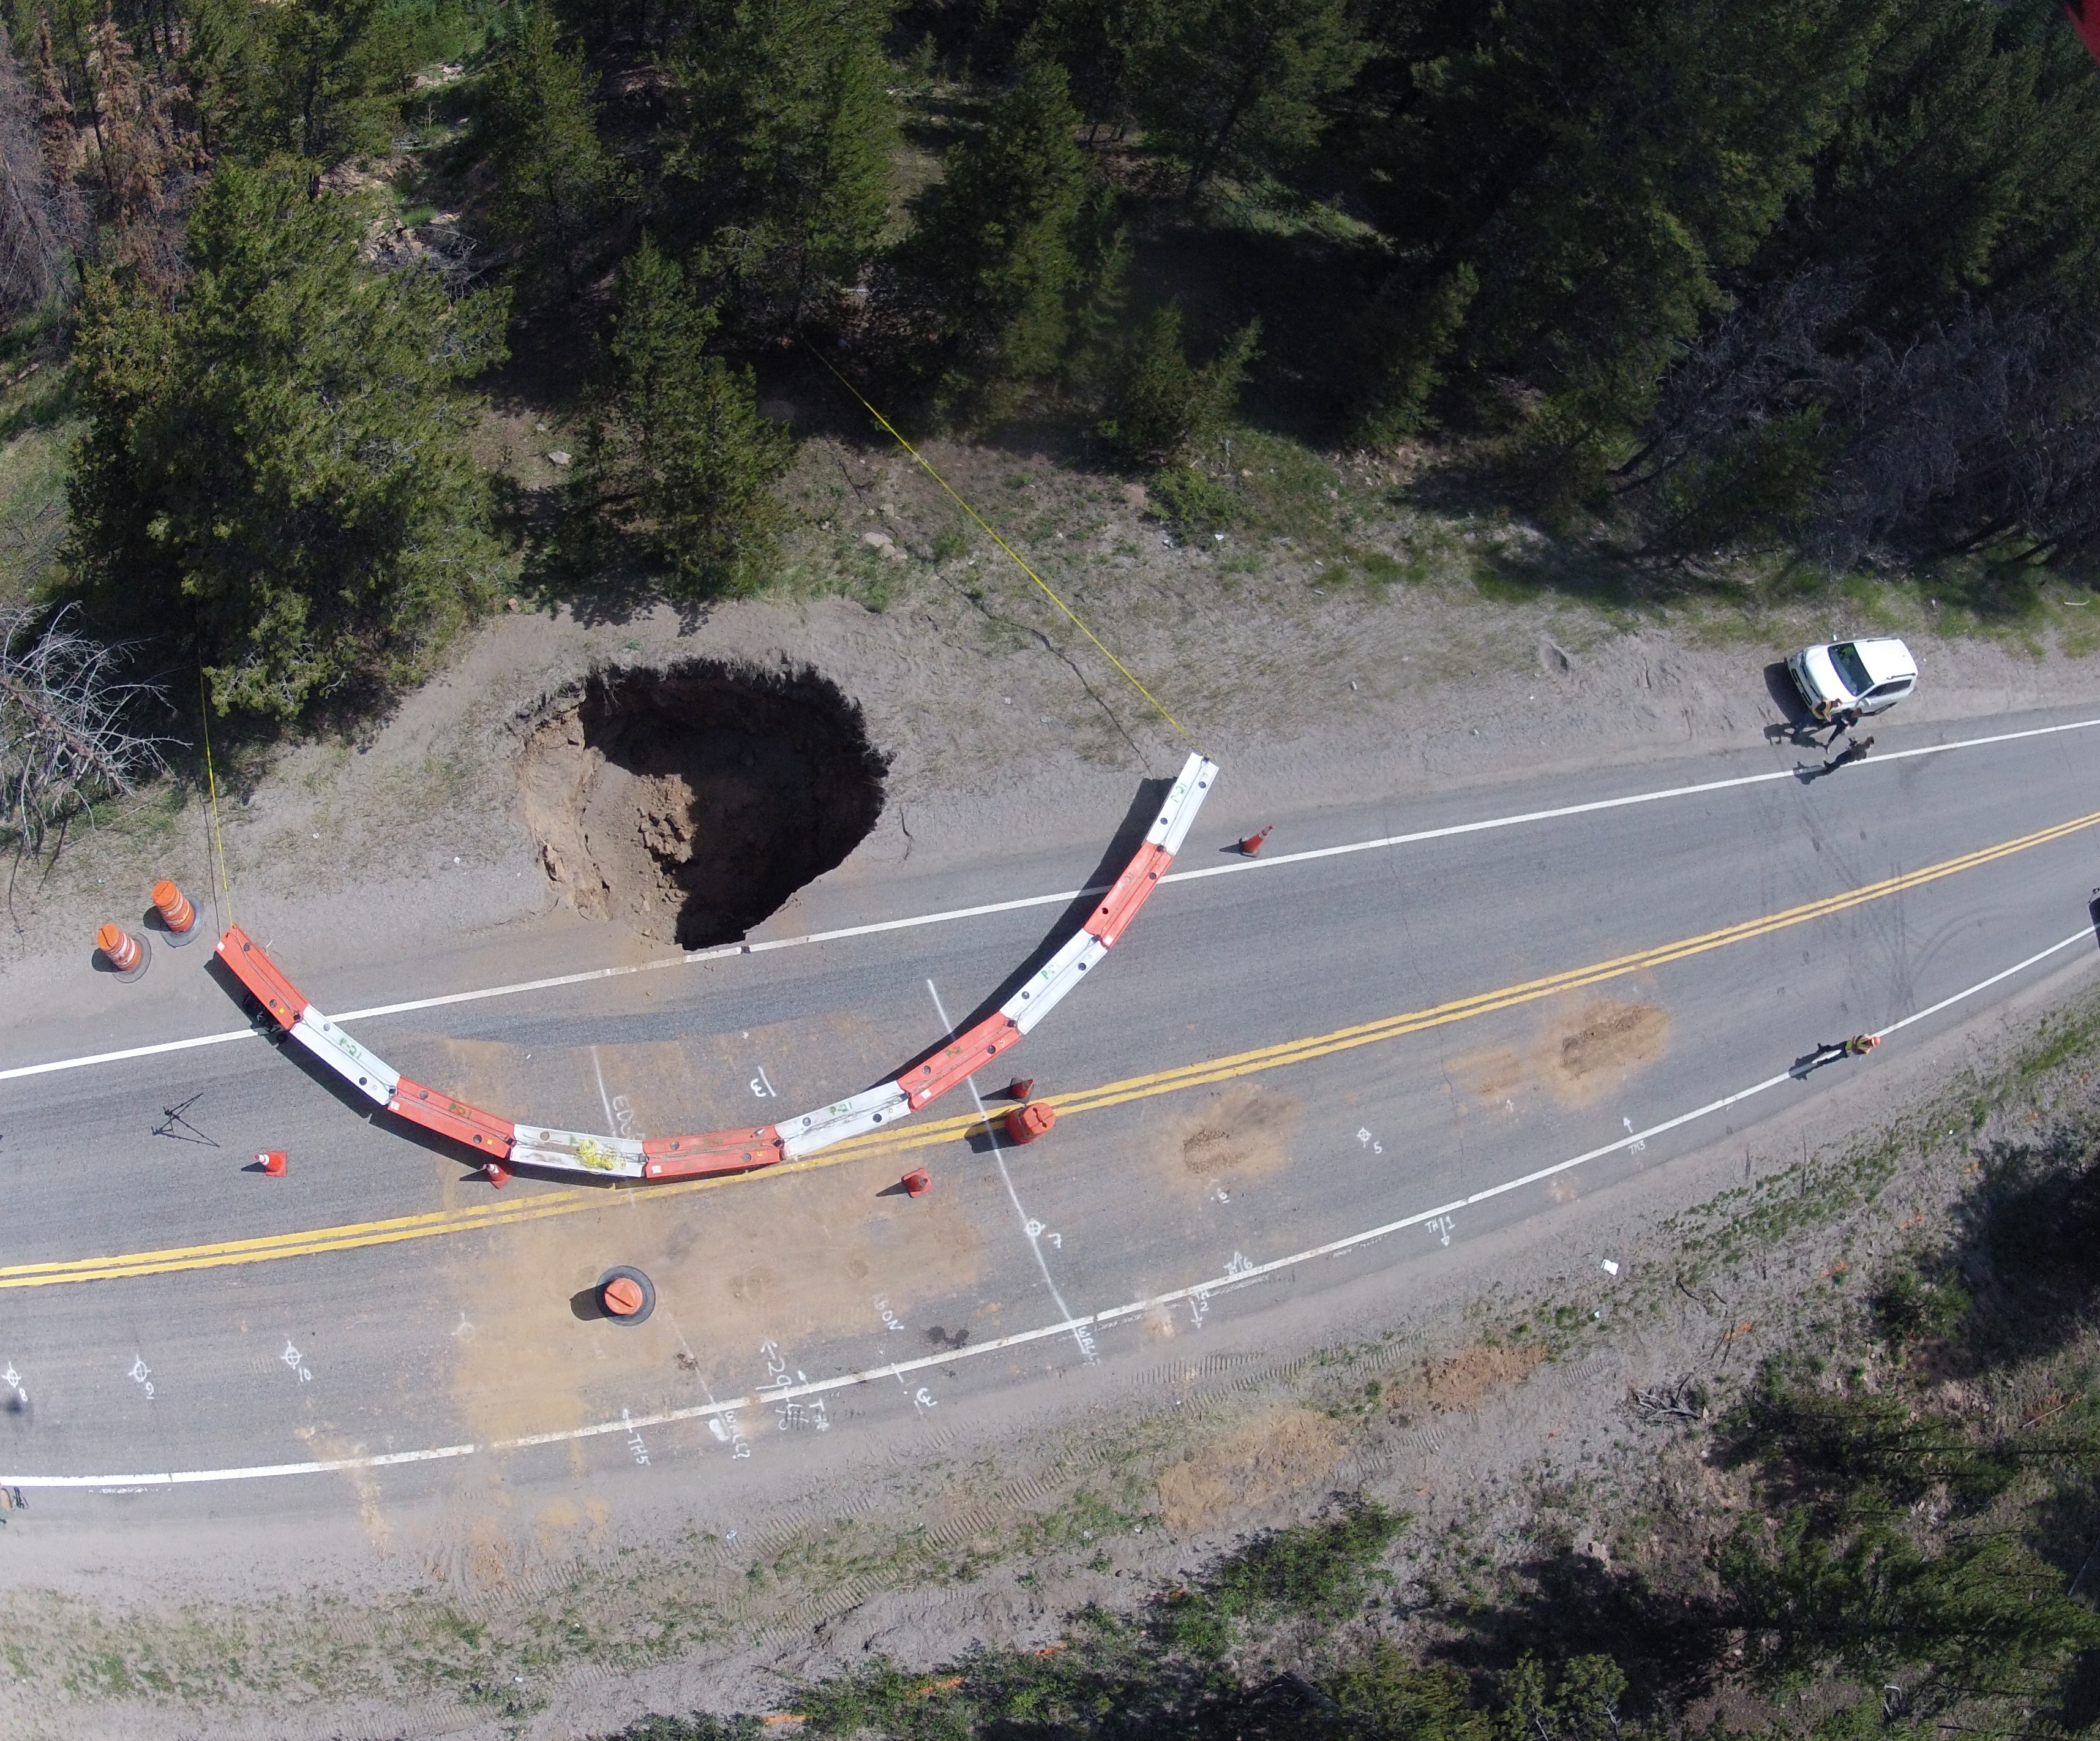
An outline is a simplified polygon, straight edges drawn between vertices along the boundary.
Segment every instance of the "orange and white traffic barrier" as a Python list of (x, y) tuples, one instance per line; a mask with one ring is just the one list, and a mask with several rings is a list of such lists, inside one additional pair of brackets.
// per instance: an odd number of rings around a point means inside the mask
[(1217, 765), (1200, 755), (1190, 755), (1140, 847), (1099, 902), (1080, 931), (1074, 935), (996, 1013), (954, 1039), (899, 1079), (915, 1112), (1026, 1036), (1101, 961), (1149, 896), (1185, 840), (1217, 771)]
[(194, 940), (198, 934), (195, 907), (175, 882), (164, 878), (153, 885), (150, 895), (171, 946), (181, 947)]
[(215, 947), (217, 954), (283, 1031), (289, 1032), (307, 1005), (304, 997), (261, 949), (237, 926), (230, 926)]
[(784, 1158), (784, 1147), (776, 1128), (768, 1126), (644, 1141), (642, 1177), (647, 1179), (684, 1178), (752, 1170), (775, 1164)]
[(915, 1111), (965, 1080), (978, 1069), (1020, 1041), (1025, 1032), (1008, 1012), (1012, 1002), (946, 1043), (935, 1054), (908, 1070), (895, 1085), (906, 1093), (908, 1111)]
[(500, 1160), (509, 1156), (514, 1136), (514, 1126), (509, 1121), (400, 1076), (386, 1104), (390, 1112)]
[(508, 1162), (514, 1167), (523, 1165), (599, 1177), (639, 1179), (644, 1177), (645, 1156), (641, 1141), (541, 1127), (517, 1126)]
[(1026, 1105), (1016, 1107), (1005, 1115), (1003, 1123), (1007, 1138), (1017, 1145), (1026, 1145), (1037, 1140), (1053, 1128), (1057, 1115), (1051, 1107), (1042, 1102), (1033, 1102)]
[(838, 1142), (872, 1131), (909, 1116), (915, 1108), (913, 1097), (898, 1082), (888, 1082), (791, 1120), (783, 1120), (779, 1126), (786, 1156), (796, 1159)]
[[(491, 1183), (501, 1186), (519, 1166), (601, 1178), (660, 1180), (753, 1170), (805, 1156), (902, 1120), (1019, 1042), (1101, 960), (1127, 928), (1179, 851), (1219, 769), (1202, 755), (1190, 755), (1139, 849), (1078, 932), (1004, 1005), (893, 1080), (777, 1125), (646, 1141), (518, 1125), (404, 1077), (316, 1010), (244, 932), (230, 926), (216, 947), (222, 960), (282, 1031), (360, 1093), (404, 1119), (477, 1151)], [(1004, 1120), (1012, 1141), (1033, 1142), (1055, 1124), (1055, 1112), (1039, 1102), (1017, 1106)], [(115, 926), (104, 927), (104, 947), (133, 943), (143, 958), (145, 946)], [(1024, 1102), (1033, 1080), (1016, 1078), (1008, 1092)]]
[(96, 947), (117, 977), (127, 980), (135, 980), (144, 973), (150, 964), (149, 948), (144, 939), (134, 935), (112, 922), (100, 925), (96, 935)]
[(311, 1055), (378, 1106), (390, 1106), (399, 1080), (398, 1072), (350, 1036), (310, 1004), (303, 1009), (289, 1031), (290, 1037)]

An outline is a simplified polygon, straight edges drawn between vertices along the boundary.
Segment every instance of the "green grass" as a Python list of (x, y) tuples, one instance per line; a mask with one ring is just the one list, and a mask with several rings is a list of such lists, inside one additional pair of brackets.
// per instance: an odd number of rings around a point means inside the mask
[(66, 364), (40, 355), (45, 348), (34, 335), (20, 342), (0, 342), (0, 380), (11, 383), (0, 389), (0, 603), (29, 599), (46, 585), (66, 526), (64, 487), (68, 451), (81, 426)]

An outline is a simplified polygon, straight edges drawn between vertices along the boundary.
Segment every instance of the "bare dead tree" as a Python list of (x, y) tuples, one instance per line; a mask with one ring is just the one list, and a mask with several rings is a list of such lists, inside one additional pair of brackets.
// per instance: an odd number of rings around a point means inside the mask
[(2091, 325), (2040, 309), (2001, 314), (1983, 308), (1930, 329), (1901, 348), (1876, 342), (1863, 358), (1857, 393), (1846, 409), (1852, 436), (1833, 466), (1817, 517), (1817, 541), (1841, 563), (1880, 547), (1915, 555), (1960, 554), (2014, 538), (2029, 541), (2028, 553), (2080, 562), (2089, 555), (2100, 524), (2100, 377)]
[(183, 244), (183, 217), (196, 183), (194, 142), (175, 125), (180, 91), (171, 88), (164, 75), (142, 70), (129, 42), (106, 6), (90, 52), (100, 114), (98, 134), (103, 183), (101, 207), (109, 227), (103, 244), (108, 258), (130, 266), (157, 296), (170, 296), (186, 275)]
[(98, 800), (130, 794), (166, 767), (162, 748), (170, 741), (141, 731), (135, 718), (140, 702), (165, 699), (157, 684), (120, 680), (118, 674), (129, 650), (123, 645), (99, 643), (69, 628), (70, 605), (46, 623), (30, 607), (0, 607), (0, 829), (14, 834), (17, 859), (42, 851), (51, 833)]
[(1923, 561), (1988, 550), (1999, 561), (2045, 559), (2061, 571), (2100, 569), (2100, 332), (2091, 320), (2044, 307), (1971, 307), (1899, 340), (1855, 328), (1851, 319), (1857, 285), (1817, 268), (1771, 288), (1727, 316), (1670, 371), (1638, 450), (1612, 480), (1624, 512), (1664, 551), (1688, 537), (1701, 546), (1759, 535), (1760, 493), (1761, 437), (1807, 428), (1806, 444), (1785, 456), (1794, 469), (1778, 479), (1792, 495), (1784, 520), (1785, 539), (1839, 568), (1868, 561)]
[(56, 184), (46, 155), (40, 102), (0, 24), (0, 309), (20, 313), (64, 294), (70, 283), (69, 270), (82, 231), (78, 200), (70, 188)]
[(1853, 369), (1833, 353), (1833, 340), (1842, 332), (1860, 293), (1858, 281), (1816, 267), (1775, 286), (1768, 294), (1729, 312), (1670, 371), (1664, 382), (1638, 450), (1612, 474), (1612, 491), (1622, 497), (1644, 490), (1687, 459), (1710, 453), (1748, 429), (1810, 401), (1842, 399), (1848, 395)]

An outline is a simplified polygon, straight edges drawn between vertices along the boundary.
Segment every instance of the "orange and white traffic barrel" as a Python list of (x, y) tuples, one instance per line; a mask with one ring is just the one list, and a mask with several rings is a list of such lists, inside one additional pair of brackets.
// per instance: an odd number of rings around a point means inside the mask
[(151, 963), (150, 947), (144, 939), (133, 935), (115, 923), (104, 923), (96, 934), (96, 948), (112, 972), (126, 982), (141, 977)]
[(1053, 1109), (1045, 1102), (1034, 1102), (1016, 1107), (1006, 1115), (1004, 1122), (1006, 1134), (1016, 1145), (1025, 1145), (1034, 1142), (1047, 1133), (1054, 1125), (1057, 1116)]
[(607, 1319), (613, 1323), (629, 1326), (641, 1323), (649, 1318), (657, 1301), (654, 1285), (644, 1272), (630, 1266), (616, 1266), (601, 1276), (594, 1287), (599, 1306)]
[(154, 884), (150, 895), (170, 946), (181, 947), (194, 940), (198, 933), (195, 907), (176, 883), (165, 878)]

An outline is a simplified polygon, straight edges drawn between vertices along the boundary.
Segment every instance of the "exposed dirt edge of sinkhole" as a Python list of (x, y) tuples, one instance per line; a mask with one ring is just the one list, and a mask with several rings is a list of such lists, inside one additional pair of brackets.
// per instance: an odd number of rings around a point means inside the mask
[(883, 806), (888, 760), (868, 742), (862, 708), (814, 669), (693, 660), (662, 669), (603, 669), (543, 706), (527, 725), (522, 766), (523, 810), (553, 886), (580, 914), (626, 923), (646, 936), (690, 948), (737, 940), (810, 882), (841, 863), (876, 823)]

